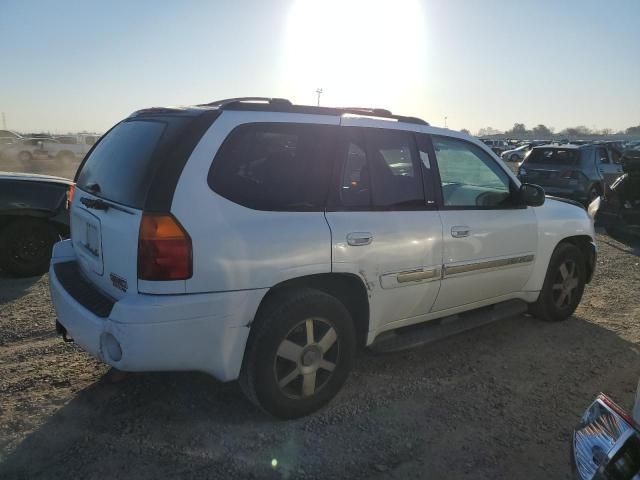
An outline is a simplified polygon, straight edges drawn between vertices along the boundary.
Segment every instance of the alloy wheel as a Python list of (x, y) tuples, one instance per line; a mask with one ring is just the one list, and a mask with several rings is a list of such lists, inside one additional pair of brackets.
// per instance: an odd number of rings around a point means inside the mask
[(294, 326), (288, 333), (279, 345), (274, 362), (274, 372), (277, 384), (282, 393), (290, 398), (299, 399), (312, 396), (324, 387), (332, 376), (338, 362), (340, 351), (340, 342), (336, 330), (327, 320), (320, 318), (307, 318)]
[(556, 274), (555, 281), (552, 285), (552, 291), (553, 301), (557, 308), (565, 308), (571, 305), (579, 283), (577, 268), (575, 261), (571, 260), (567, 260), (561, 264)]

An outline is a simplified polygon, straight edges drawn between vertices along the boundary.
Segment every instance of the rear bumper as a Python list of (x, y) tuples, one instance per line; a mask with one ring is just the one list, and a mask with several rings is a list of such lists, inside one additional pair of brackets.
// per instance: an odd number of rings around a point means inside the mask
[(206, 372), (223, 381), (235, 380), (239, 375), (250, 325), (264, 291), (248, 291), (185, 295), (130, 295), (116, 301), (107, 317), (99, 317), (77, 301), (62, 284), (56, 274), (54, 265), (59, 262), (67, 262), (74, 258), (70, 240), (56, 244), (50, 270), (50, 283), (51, 297), (58, 317), (58, 321), (79, 346), (98, 359), (123, 371), (161, 371), (194, 370)]

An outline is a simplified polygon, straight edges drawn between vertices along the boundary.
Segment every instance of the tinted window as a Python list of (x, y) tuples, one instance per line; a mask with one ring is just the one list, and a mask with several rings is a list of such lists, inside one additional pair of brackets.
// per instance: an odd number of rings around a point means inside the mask
[[(344, 140), (340, 155), (340, 178), (339, 203), (342, 207), (367, 209), (371, 208), (392, 209), (399, 209), (425, 206), (425, 201), (419, 162), (412, 134), (407, 132), (379, 129), (344, 128), (342, 131)], [(428, 164), (428, 156), (424, 159)]]
[(526, 159), (526, 163), (539, 163), (565, 165), (573, 165), (578, 163), (579, 155), (579, 151), (575, 149), (539, 148), (534, 148)]
[(213, 162), (209, 175), (209, 184), (215, 192), (234, 202), (253, 209), (287, 211), (322, 211), (325, 207), (329, 177), (333, 167), (331, 149), (335, 141), (332, 137), (333, 127), (318, 125), (263, 124), (240, 126), (232, 132), (221, 147)]
[(84, 164), (77, 178), (78, 187), (86, 190), (88, 185), (97, 184), (100, 190), (98, 196), (137, 208), (142, 208), (147, 190), (152, 178), (152, 172), (150, 166), (152, 155), (166, 127), (166, 123), (157, 121), (149, 121), (136, 120), (121, 123), (112, 129), (95, 148)]
[(454, 207), (485, 207), (494, 208), (511, 206), (510, 182), (509, 176), (487, 153), (477, 146), (467, 142), (450, 138), (438, 137), (433, 137), (433, 143), (441, 181), (444, 205)]

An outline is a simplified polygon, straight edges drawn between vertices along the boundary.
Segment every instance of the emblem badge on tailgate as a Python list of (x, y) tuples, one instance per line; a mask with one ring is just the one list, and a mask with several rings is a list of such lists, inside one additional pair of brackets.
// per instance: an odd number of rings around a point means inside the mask
[(121, 277), (113, 273), (110, 273), (110, 278), (114, 287), (124, 292), (126, 292), (128, 287), (127, 281)]

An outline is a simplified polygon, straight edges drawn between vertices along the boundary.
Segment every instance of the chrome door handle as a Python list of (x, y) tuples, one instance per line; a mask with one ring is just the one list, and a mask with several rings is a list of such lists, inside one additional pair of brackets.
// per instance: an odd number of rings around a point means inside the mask
[(470, 233), (470, 228), (467, 226), (453, 226), (451, 229), (451, 236), (455, 238), (459, 238), (468, 237)]
[(353, 232), (348, 234), (346, 238), (348, 245), (353, 246), (362, 246), (371, 244), (373, 239), (373, 235), (368, 232)]

